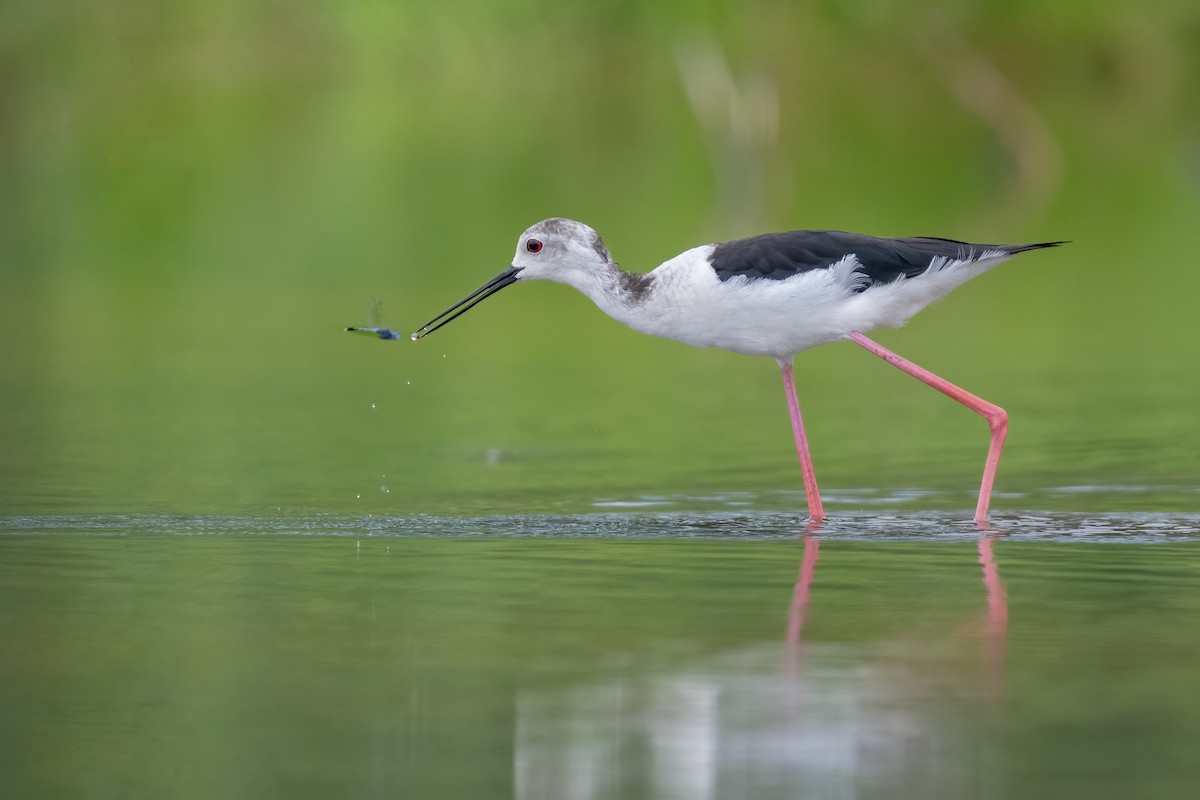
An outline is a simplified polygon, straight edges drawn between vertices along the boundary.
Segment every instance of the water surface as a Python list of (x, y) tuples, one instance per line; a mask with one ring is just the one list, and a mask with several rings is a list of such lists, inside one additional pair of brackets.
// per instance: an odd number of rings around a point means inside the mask
[(846, 514), (807, 534), (792, 515), (757, 511), (694, 513), (636, 511), (573, 516), (428, 517), (136, 515), (2, 518), (0, 527), (0, 633), (6, 643), (0, 694), (0, 750), (5, 784), (14, 796), (348, 796), (578, 798), (840, 796), (1187, 797), (1200, 779), (1193, 745), (1200, 740), (1200, 517), (1186, 514), (1001, 515), (988, 533), (951, 514)]

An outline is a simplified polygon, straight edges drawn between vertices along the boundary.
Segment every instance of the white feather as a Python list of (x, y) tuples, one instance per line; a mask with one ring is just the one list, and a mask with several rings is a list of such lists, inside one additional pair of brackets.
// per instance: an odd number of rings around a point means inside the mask
[(811, 347), (845, 338), (851, 332), (903, 325), (912, 315), (969, 279), (1008, 258), (1006, 253), (993, 251), (976, 260), (934, 259), (927, 270), (918, 276), (860, 290), (870, 279), (856, 269), (858, 262), (852, 255), (825, 269), (809, 270), (783, 280), (752, 279), (739, 275), (722, 283), (707, 261), (713, 247), (709, 245), (687, 251), (654, 270), (652, 290), (641, 303), (623, 303), (608, 295), (584, 291), (610, 316), (640, 331), (701, 347), (716, 347), (744, 354), (784, 358)]

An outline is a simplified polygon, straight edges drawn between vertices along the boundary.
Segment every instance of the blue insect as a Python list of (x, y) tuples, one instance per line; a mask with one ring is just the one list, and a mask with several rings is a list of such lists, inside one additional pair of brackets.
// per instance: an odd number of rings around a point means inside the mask
[(368, 311), (368, 326), (358, 327), (346, 327), (345, 331), (360, 333), (374, 336), (382, 340), (397, 340), (401, 337), (398, 332), (388, 327), (379, 327), (381, 303), (378, 299), (372, 299)]

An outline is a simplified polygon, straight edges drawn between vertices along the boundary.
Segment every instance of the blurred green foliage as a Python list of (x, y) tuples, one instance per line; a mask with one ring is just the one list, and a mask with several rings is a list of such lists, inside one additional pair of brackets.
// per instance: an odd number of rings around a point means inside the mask
[[(1000, 486), (1198, 483), (1194, 413), (1199, 401), (1195, 252), (1200, 249), (1200, 7), (1190, 0), (1153, 3), (912, 2), (734, 3), (362, 2), (66, 3), (8, 0), (0, 11), (0, 475), (0, 509), (41, 511), (298, 507), (403, 512), (495, 504), (519, 489), (527, 510), (606, 492), (792, 488), (797, 484), (777, 378), (770, 363), (646, 339), (621, 328), (561, 286), (515, 288), (423, 343), (376, 343), (338, 333), (380, 296), (390, 326), (414, 327), (505, 266), (518, 232), (544, 216), (571, 216), (598, 228), (624, 267), (643, 271), (691, 245), (766, 230), (807, 227), (998, 240), (1071, 239), (1071, 247), (1004, 266), (882, 340), (919, 362), (1008, 407), (1015, 421)], [(960, 486), (966, 508), (984, 444), (979, 424), (858, 353), (830, 346), (799, 358), (800, 391), (826, 486)]]

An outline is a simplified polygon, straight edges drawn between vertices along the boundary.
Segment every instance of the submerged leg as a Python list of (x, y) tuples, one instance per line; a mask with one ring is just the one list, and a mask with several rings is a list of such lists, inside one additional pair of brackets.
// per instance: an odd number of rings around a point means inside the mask
[(1004, 410), (968, 392), (899, 356), (855, 330), (849, 334), (848, 338), (865, 349), (962, 404), (984, 418), (989, 426), (991, 437), (975, 517), (975, 522), (983, 522), (987, 518), (991, 493), (1008, 426), (1008, 416)]
[(810, 519), (817, 521), (825, 519), (802, 419), (795, 388), (792, 361), (790, 357), (786, 360), (779, 360), (797, 450), (803, 477)]

